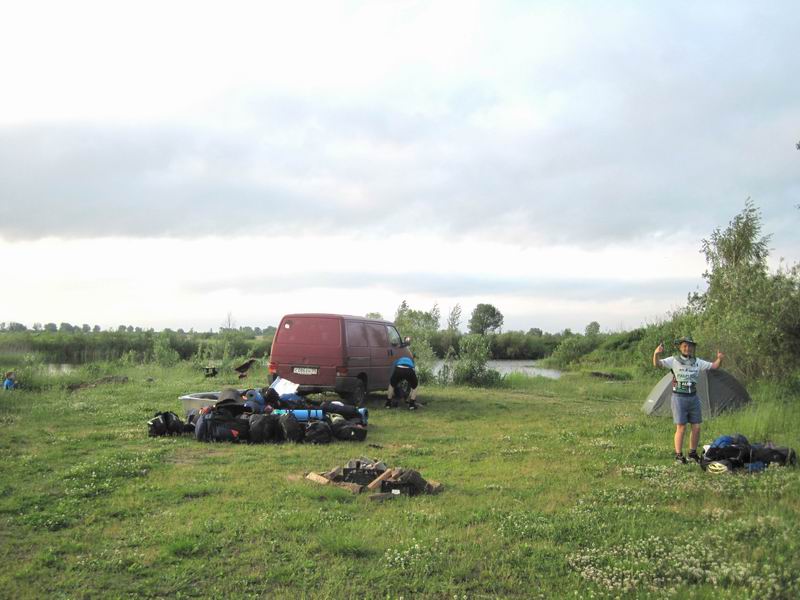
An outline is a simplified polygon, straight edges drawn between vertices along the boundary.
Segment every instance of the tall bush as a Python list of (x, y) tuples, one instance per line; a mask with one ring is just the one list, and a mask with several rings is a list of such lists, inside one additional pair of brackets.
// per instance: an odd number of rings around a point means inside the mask
[(461, 337), (461, 351), (458, 359), (455, 364), (453, 374), (453, 381), (457, 384), (491, 387), (500, 383), (501, 377), (498, 372), (487, 367), (487, 362), (490, 356), (490, 340), (489, 336), (478, 334), (471, 334)]
[(441, 315), (438, 305), (434, 304), (430, 311), (414, 310), (404, 300), (397, 309), (394, 322), (402, 336), (411, 338), (411, 348), (413, 352), (418, 377), (424, 384), (432, 379), (435, 365), (437, 358), (433, 349), (433, 341), (437, 334)]
[(711, 348), (723, 350), (727, 356), (726, 366), (748, 381), (763, 376), (784, 380), (800, 367), (800, 269), (797, 265), (780, 268), (772, 274), (767, 265), (769, 236), (761, 236), (761, 215), (749, 199), (744, 210), (734, 218), (724, 230), (716, 229), (708, 240), (703, 240), (703, 249), (709, 270), (703, 275), (709, 285), (705, 293), (691, 296), (688, 309), (698, 314), (700, 319), (697, 335), (706, 340)]

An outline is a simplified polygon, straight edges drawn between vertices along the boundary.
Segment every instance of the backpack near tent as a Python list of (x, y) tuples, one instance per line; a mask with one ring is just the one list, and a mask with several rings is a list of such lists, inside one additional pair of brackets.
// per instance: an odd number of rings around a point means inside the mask
[(706, 446), (699, 464), (703, 470), (713, 474), (726, 473), (743, 469), (752, 472), (761, 471), (773, 464), (781, 466), (797, 466), (797, 455), (794, 449), (787, 447), (778, 447), (770, 442), (763, 444), (751, 444), (746, 437), (740, 434), (719, 436), (710, 445)]
[[(697, 387), (697, 393), (701, 401), (703, 419), (717, 416), (723, 412), (740, 408), (752, 401), (746, 389), (734, 376), (727, 372), (719, 369), (703, 370), (700, 375)], [(671, 416), (672, 373), (668, 373), (653, 387), (641, 409), (647, 414), (655, 416)]]

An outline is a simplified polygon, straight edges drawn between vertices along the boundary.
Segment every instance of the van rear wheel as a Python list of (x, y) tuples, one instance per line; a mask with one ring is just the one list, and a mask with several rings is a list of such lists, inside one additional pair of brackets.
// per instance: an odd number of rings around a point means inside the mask
[(366, 395), (367, 397), (365, 382), (361, 379), (357, 379), (353, 390), (347, 394), (346, 399), (353, 405), (359, 408), (363, 407), (366, 401)]

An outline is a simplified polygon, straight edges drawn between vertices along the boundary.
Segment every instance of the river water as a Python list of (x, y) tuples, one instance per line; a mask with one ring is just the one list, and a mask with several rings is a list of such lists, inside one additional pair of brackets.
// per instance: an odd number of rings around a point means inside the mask
[[(540, 376), (552, 379), (559, 379), (561, 375), (560, 371), (552, 369), (546, 369), (537, 366), (536, 361), (530, 360), (491, 360), (487, 361), (487, 368), (496, 370), (502, 375), (516, 372), (531, 376)], [(437, 361), (434, 366), (434, 372), (438, 372), (444, 361)]]
[[(561, 375), (561, 371), (538, 367), (535, 360), (490, 360), (486, 362), (488, 368), (496, 370), (502, 375), (516, 372), (531, 376), (540, 376), (552, 379), (559, 379)], [(47, 370), (49, 375), (53, 375), (66, 374), (70, 373), (75, 369), (75, 365), (69, 364), (47, 364)], [(437, 361), (434, 366), (434, 372), (438, 372), (444, 361)]]

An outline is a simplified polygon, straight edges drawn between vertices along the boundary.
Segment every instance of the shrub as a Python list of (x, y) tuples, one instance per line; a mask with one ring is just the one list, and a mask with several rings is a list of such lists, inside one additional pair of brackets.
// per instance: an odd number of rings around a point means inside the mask
[(479, 334), (472, 334), (461, 337), (461, 354), (454, 367), (453, 374), (453, 383), (473, 386), (488, 387), (499, 385), (503, 379), (498, 372), (487, 368), (486, 364), (490, 356), (490, 337)]
[(171, 347), (169, 335), (166, 333), (161, 333), (154, 339), (153, 348), (153, 355), (155, 362), (162, 366), (168, 367), (176, 364), (180, 359), (178, 352)]

